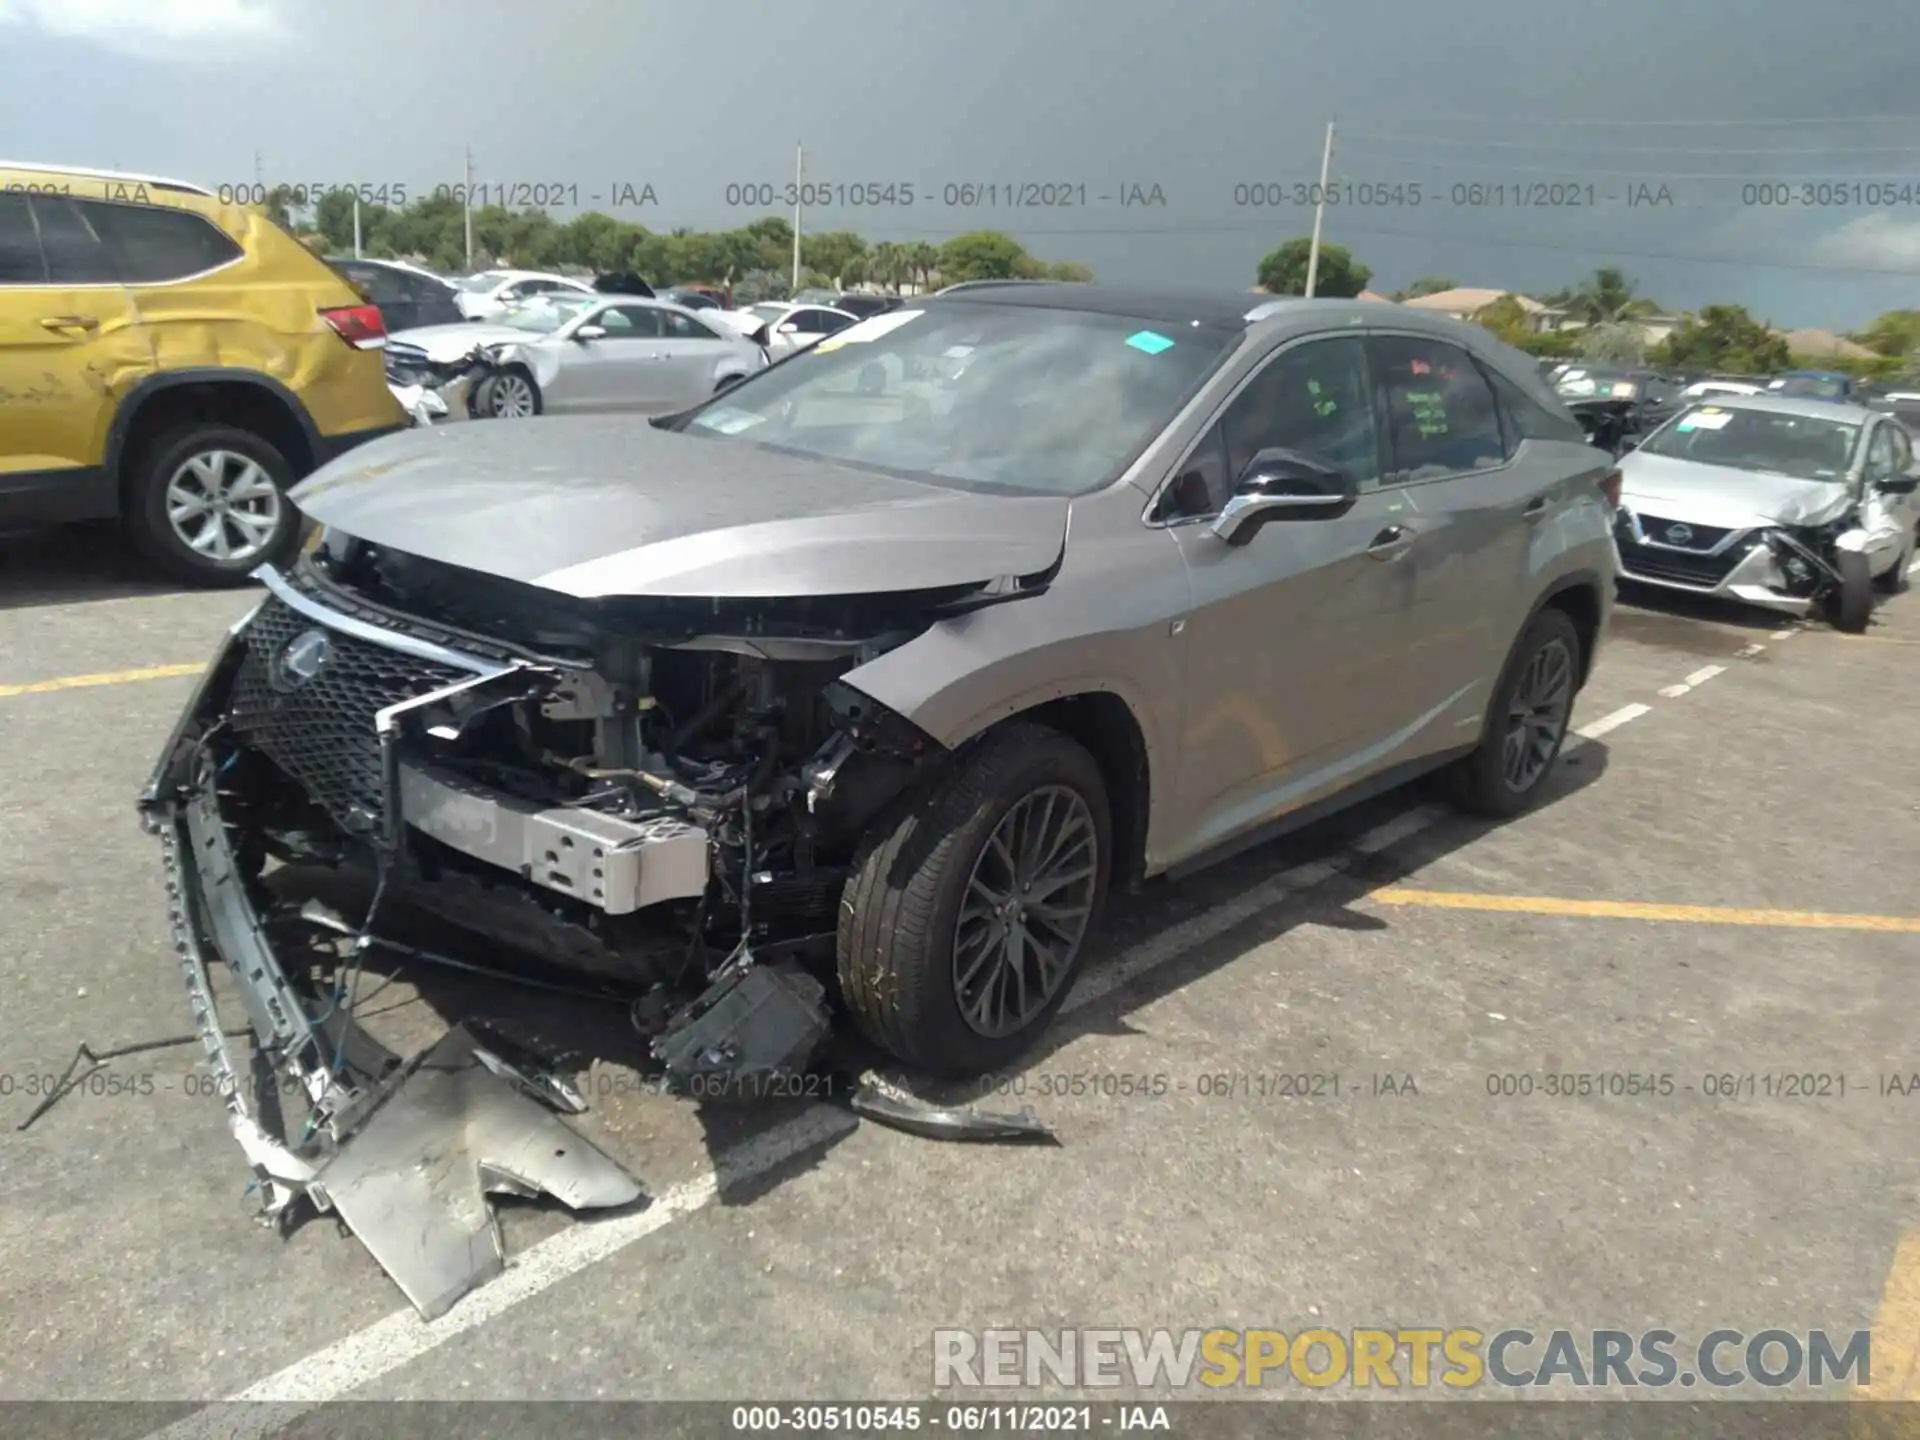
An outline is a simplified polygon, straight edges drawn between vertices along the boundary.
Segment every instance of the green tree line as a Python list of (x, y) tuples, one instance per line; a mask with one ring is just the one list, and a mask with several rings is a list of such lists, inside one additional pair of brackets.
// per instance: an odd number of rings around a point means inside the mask
[[(594, 211), (559, 221), (541, 209), (474, 208), (471, 220), (476, 263), (543, 269), (576, 266), (599, 272), (634, 271), (655, 285), (705, 283), (730, 287), (740, 299), (762, 299), (784, 294), (791, 279), (793, 230), (786, 219), (771, 215), (727, 231), (655, 230)], [(849, 230), (801, 235), (802, 285), (843, 286), (867, 283), (893, 289), (1001, 278), (1091, 281), (1093, 273), (1082, 263), (1040, 261), (1005, 233), (981, 229), (942, 242), (872, 242)], [(466, 214), (458, 199), (437, 194), (397, 208), (363, 203), (359, 207), (361, 253), (374, 258), (413, 258), (437, 270), (458, 270), (466, 263)], [(269, 197), (268, 213), (329, 253), (349, 253), (354, 243), (354, 200), (348, 192), (330, 192), (308, 211), (295, 208), (285, 188)]]
[[(1889, 311), (1850, 338), (1874, 352), (1873, 359), (1792, 356), (1783, 338), (1738, 305), (1710, 305), (1687, 317), (1668, 339), (1649, 346), (1636, 322), (1664, 310), (1617, 267), (1599, 267), (1586, 280), (1539, 298), (1585, 324), (1573, 332), (1535, 332), (1518, 300), (1506, 295), (1475, 317), (1477, 322), (1532, 355), (1754, 374), (1796, 366), (1844, 370), (1865, 378), (1920, 376), (1920, 310)], [(785, 296), (791, 278), (793, 231), (787, 219), (771, 215), (725, 231), (655, 230), (594, 211), (559, 221), (541, 209), (475, 208), (471, 218), (476, 263), (531, 268), (581, 267), (600, 273), (631, 270), (657, 285), (703, 283), (728, 287), (740, 303)], [(979, 230), (935, 242), (871, 242), (853, 231), (833, 230), (801, 236), (802, 285), (835, 287), (870, 284), (894, 291), (986, 279), (1093, 280), (1092, 271), (1080, 262), (1044, 262), (1003, 231)], [(396, 208), (360, 204), (360, 249), (373, 258), (412, 258), (440, 270), (457, 270), (465, 264), (466, 216), (460, 201), (441, 193)], [(266, 208), (275, 219), (329, 253), (346, 253), (354, 243), (354, 202), (349, 192), (330, 192), (309, 209), (295, 207), (289, 186), (272, 193)], [(1265, 255), (1256, 266), (1256, 284), (1271, 295), (1304, 295), (1311, 241), (1295, 236)], [(1354, 297), (1368, 287), (1374, 272), (1346, 247), (1323, 242), (1313, 288), (1322, 297)], [(1399, 301), (1459, 287), (1454, 279), (1428, 275), (1389, 296)]]
[[(1920, 309), (1888, 311), (1848, 339), (1875, 353), (1871, 356), (1794, 355), (1785, 337), (1738, 305), (1712, 304), (1686, 315), (1667, 339), (1649, 344), (1638, 322), (1667, 311), (1654, 299), (1638, 294), (1635, 282), (1618, 267), (1599, 267), (1584, 281), (1537, 298), (1583, 324), (1573, 331), (1534, 331), (1526, 310), (1512, 294), (1505, 295), (1478, 313), (1473, 320), (1504, 340), (1536, 356), (1573, 358), (1692, 371), (1763, 374), (1790, 368), (1837, 370), (1865, 379), (1920, 378)], [(1276, 294), (1303, 294), (1311, 241), (1301, 236), (1288, 241), (1261, 259), (1256, 277), (1262, 288)], [(1367, 287), (1373, 271), (1343, 246), (1322, 244), (1315, 286), (1316, 295), (1352, 297)], [(1387, 298), (1399, 301), (1461, 288), (1452, 277), (1422, 276)]]

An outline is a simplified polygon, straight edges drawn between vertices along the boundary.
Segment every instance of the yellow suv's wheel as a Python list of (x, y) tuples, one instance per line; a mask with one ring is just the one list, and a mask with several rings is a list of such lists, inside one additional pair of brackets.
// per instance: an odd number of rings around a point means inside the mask
[(261, 564), (283, 560), (298, 539), (298, 511), (283, 493), (293, 482), (292, 467), (276, 447), (252, 432), (225, 425), (195, 422), (157, 437), (134, 461), (136, 469), (124, 519), (132, 543), (155, 564), (177, 580), (200, 585), (237, 584)]

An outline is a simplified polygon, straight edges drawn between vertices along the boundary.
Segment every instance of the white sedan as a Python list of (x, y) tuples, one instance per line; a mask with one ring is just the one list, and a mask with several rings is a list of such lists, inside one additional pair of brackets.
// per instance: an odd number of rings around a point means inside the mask
[(1765, 393), (1761, 386), (1743, 382), (1708, 380), (1689, 385), (1682, 393), (1682, 400), (1695, 400), (1717, 396), (1753, 396)]
[(828, 306), (795, 304), (787, 302), (765, 302), (742, 310), (721, 312), (717, 317), (738, 331), (760, 341), (775, 360), (817, 343), (824, 338), (858, 322), (859, 317)]
[(481, 272), (455, 281), (456, 300), (463, 314), (470, 320), (490, 319), (509, 308), (543, 294), (579, 294), (592, 296), (598, 293), (586, 282), (550, 273), (507, 269), (498, 269)]
[[(517, 418), (546, 413), (617, 411), (667, 413), (690, 406), (764, 368), (769, 360), (760, 346), (739, 335), (719, 331), (686, 309), (657, 300), (597, 295), (549, 295), (505, 311), (493, 321), (426, 327), (389, 336), (386, 354), (390, 383), (403, 387), (418, 383), (446, 398), (451, 418)], [(453, 393), (453, 384), (472, 371), (479, 375), (470, 392)], [(485, 365), (470, 368), (468, 359), (483, 346)]]

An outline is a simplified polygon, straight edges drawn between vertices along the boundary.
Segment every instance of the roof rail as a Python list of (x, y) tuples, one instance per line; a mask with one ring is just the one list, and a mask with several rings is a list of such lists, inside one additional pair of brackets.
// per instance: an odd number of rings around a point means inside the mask
[(0, 170), (15, 170), (42, 173), (78, 175), (96, 179), (121, 181), (213, 198), (213, 192), (191, 183), (151, 175), (78, 166), (57, 165), (0, 159)]
[(1055, 283), (1043, 280), (1023, 279), (981, 279), (954, 283), (932, 293), (936, 296), (963, 290), (997, 287)]

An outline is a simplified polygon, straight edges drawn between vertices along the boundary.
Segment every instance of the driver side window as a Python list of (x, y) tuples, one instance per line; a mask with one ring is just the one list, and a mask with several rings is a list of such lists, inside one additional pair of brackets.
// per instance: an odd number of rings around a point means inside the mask
[(594, 322), (605, 328), (609, 339), (656, 339), (662, 336), (661, 313), (651, 307), (635, 306), (614, 306), (601, 311)]
[(1381, 466), (1379, 438), (1363, 342), (1351, 336), (1298, 343), (1279, 353), (1251, 378), (1163, 491), (1152, 518), (1159, 522), (1195, 519), (1219, 513), (1238, 478), (1261, 450), (1276, 448), (1292, 450), (1331, 465), (1352, 476), (1362, 491), (1378, 488)]
[(1869, 446), (1866, 465), (1866, 480), (1871, 483), (1889, 478), (1896, 473), (1894, 440), (1891, 426), (1883, 423), (1876, 428)]

